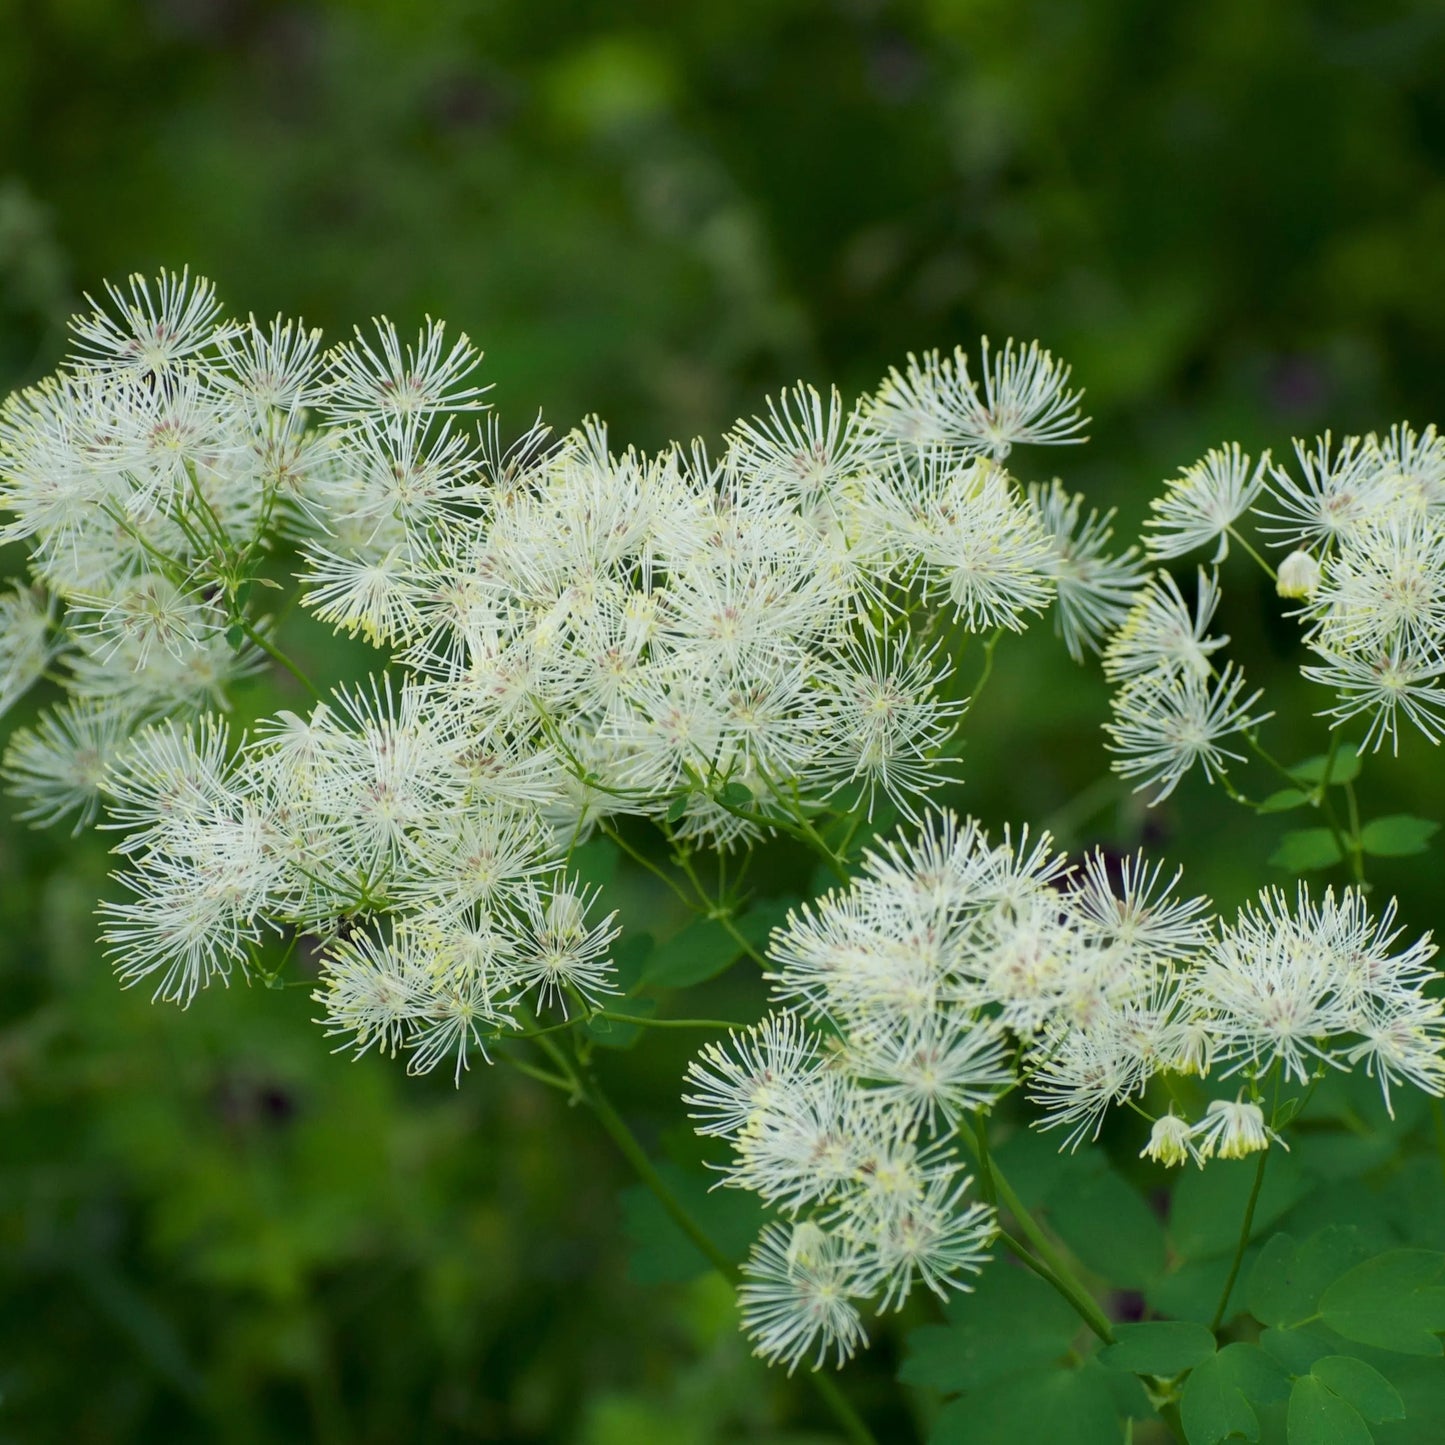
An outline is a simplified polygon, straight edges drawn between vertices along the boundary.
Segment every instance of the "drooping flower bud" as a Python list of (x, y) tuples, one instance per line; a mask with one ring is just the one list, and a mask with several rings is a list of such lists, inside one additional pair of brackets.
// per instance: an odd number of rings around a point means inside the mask
[(1149, 1140), (1139, 1156), (1153, 1159), (1169, 1167), (1181, 1165), (1192, 1157), (1198, 1162), (1199, 1156), (1191, 1140), (1192, 1128), (1187, 1121), (1171, 1113), (1161, 1117), (1154, 1122)]
[(1318, 588), (1321, 578), (1321, 569), (1316, 559), (1309, 553), (1303, 550), (1295, 550), (1280, 565), (1277, 576), (1277, 592), (1282, 598), (1312, 599)]
[(1201, 1158), (1237, 1159), (1269, 1148), (1271, 1139), (1278, 1139), (1278, 1135), (1266, 1127), (1262, 1110), (1254, 1103), (1216, 1099), (1208, 1105), (1205, 1118), (1193, 1127), (1191, 1134), (1198, 1137), (1197, 1149)]

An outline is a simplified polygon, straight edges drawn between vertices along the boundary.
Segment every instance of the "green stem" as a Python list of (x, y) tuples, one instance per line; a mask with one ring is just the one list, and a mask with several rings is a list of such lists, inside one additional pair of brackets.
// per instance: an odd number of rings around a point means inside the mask
[(960, 1120), (958, 1132), (988, 1176), (996, 1199), (1013, 1216), (1035, 1254), (1048, 1268), (1048, 1276), (1043, 1275), (1069, 1303), (1093, 1332), (1106, 1344), (1113, 1341), (1112, 1325), (1090, 1293), (1075, 1276), (1066, 1261), (1037, 1223), (994, 1161), (985, 1143), (981, 1144), (976, 1133)]
[(972, 709), (990, 679), (993, 670), (995, 650), (1005, 630), (1001, 627), (995, 629), (984, 641), (984, 664), (979, 677), (969, 698), (970, 711)]
[(1240, 1271), (1244, 1255), (1251, 1237), (1253, 1220), (1264, 1179), (1270, 1148), (1265, 1148), (1260, 1154), (1251, 1191), (1248, 1199), (1234, 1256), (1221, 1296), (1210, 1325), (1211, 1332), (1217, 1332), (1224, 1318), (1232, 1291)]
[(1230, 525), (1226, 529), (1227, 535), (1240, 544), (1245, 550), (1262, 568), (1272, 581), (1278, 582), (1278, 578), (1276, 570), (1234, 526)]
[(237, 622), (245, 635), (294, 677), (318, 701), (322, 701), (320, 691), (307, 675), (282, 651), (273, 644), (243, 615), (238, 615)]
[(605, 820), (598, 818), (598, 827), (622, 852), (661, 881), (682, 902), (690, 909), (697, 911), (698, 905), (678, 883), (646, 856), (626, 842), (622, 835)]
[[(736, 1289), (739, 1279), (738, 1268), (697, 1223), (652, 1163), (640, 1143), (602, 1091), (593, 1075), (579, 1080), (579, 1095), (591, 1108), (608, 1134), (668, 1215), (724, 1279)], [(856, 1445), (878, 1445), (875, 1437), (832, 1379), (820, 1371), (812, 1371), (807, 1378), (831, 1412), (846, 1437)]]
[(615, 1022), (653, 1028), (687, 1028), (737, 1031), (745, 1026), (735, 1022), (711, 1019), (677, 1018), (661, 1019), (628, 1015), (603, 1009), (593, 1010), (591, 1017), (604, 1019)]
[(1365, 876), (1359, 809), (1353, 781), (1349, 781), (1344, 784), (1346, 796), (1350, 829), (1350, 841), (1354, 874), (1358, 886), (1363, 890), (1368, 887)]
[(552, 1073), (528, 1062), (508, 1055), (498, 1055), (508, 1064), (523, 1074), (556, 1089), (571, 1094), (572, 1086), (568, 1080), (557, 1074)]
[(692, 885), (701, 903), (700, 909), (683, 895), (685, 901), (709, 919), (719, 922), (743, 952), (761, 967), (766, 969), (768, 961), (736, 926), (731, 908), (722, 902), (711, 897), (693, 865), (686, 846), (678, 842), (664, 823), (663, 831), (674, 851), (674, 859)]

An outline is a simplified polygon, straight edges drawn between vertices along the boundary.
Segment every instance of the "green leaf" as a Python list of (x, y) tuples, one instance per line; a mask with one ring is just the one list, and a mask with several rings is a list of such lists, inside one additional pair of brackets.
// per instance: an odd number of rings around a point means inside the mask
[[(745, 951), (742, 943), (717, 919), (699, 916), (651, 954), (641, 979), (646, 987), (684, 988), (706, 981), (725, 971)], [(747, 942), (754, 947), (762, 945), (773, 928), (783, 922), (795, 900), (770, 900), (733, 919), (734, 926)]]
[(1277, 1362), (1256, 1345), (1236, 1342), (1224, 1346), (1218, 1353), (1219, 1366), (1225, 1377), (1253, 1404), (1269, 1404), (1287, 1399), (1290, 1392), (1290, 1381)]
[[(1170, 1219), (1170, 1233), (1176, 1253), (1186, 1259), (1202, 1259), (1217, 1254), (1232, 1253), (1254, 1179), (1256, 1160), (1212, 1160), (1206, 1170), (1188, 1170), (1175, 1186)], [(1281, 1153), (1276, 1157), (1272, 1153), (1253, 1219), (1252, 1238), (1264, 1233), (1305, 1191), (1298, 1167), (1289, 1154)]]
[(1258, 813), (1272, 813), (1288, 811), (1304, 805), (1310, 801), (1310, 795), (1300, 789), (1288, 788), (1272, 793), (1259, 803), (1257, 809)]
[(1406, 1419), (1383, 1423), (1374, 1432), (1381, 1445), (1438, 1445), (1445, 1440), (1445, 1371), (1435, 1359), (1403, 1359), (1391, 1368), (1391, 1380), (1401, 1396)]
[(1051, 1192), (1046, 1207), (1051, 1225), (1083, 1263), (1113, 1284), (1125, 1287), (1140, 1287), (1163, 1274), (1167, 1264), (1167, 1245), (1163, 1227), (1144, 1199), (1113, 1170), (1106, 1170)]
[(1284, 834), (1268, 861), (1273, 865), (1297, 873), (1328, 867), (1340, 861), (1342, 856), (1334, 835), (1328, 828), (1310, 828), (1290, 831)]
[(1214, 1355), (1200, 1362), (1188, 1377), (1181, 1398), (1181, 1418), (1188, 1445), (1215, 1445), (1237, 1434), (1253, 1442), (1259, 1440), (1259, 1420), (1253, 1408), (1220, 1355)]
[(1330, 1355), (1316, 1361), (1309, 1372), (1334, 1393), (1352, 1404), (1365, 1419), (1376, 1422), (1404, 1419), (1405, 1407), (1398, 1391), (1379, 1371), (1364, 1361), (1349, 1355)]
[(750, 808), (755, 800), (751, 790), (739, 782), (731, 781), (724, 784), (714, 795), (719, 804), (727, 808), (742, 809)]
[(229, 647), (234, 651), (240, 649), (245, 640), (246, 635), (243, 627), (238, 623), (233, 623), (225, 629), (225, 639)]
[[(623, 1230), (633, 1247), (628, 1266), (629, 1278), (641, 1284), (681, 1283), (708, 1273), (713, 1266), (664, 1209), (653, 1193), (642, 1184), (621, 1191)], [(764, 1209), (756, 1196), (742, 1190), (713, 1190), (712, 1181), (701, 1169), (684, 1169), (665, 1161), (657, 1165), (658, 1171), (695, 1221), (729, 1259), (742, 1261), (765, 1221)]]
[(1266, 1354), (1292, 1375), (1307, 1374), (1318, 1359), (1339, 1352), (1340, 1336), (1316, 1324), (1309, 1324), (1288, 1329), (1266, 1328), (1260, 1336), (1259, 1345)]
[(625, 994), (631, 994), (641, 985), (648, 960), (655, 948), (655, 941), (649, 932), (628, 932), (624, 933), (611, 947), (610, 958), (616, 972), (616, 982)]
[(1440, 828), (1440, 823), (1409, 815), (1392, 815), (1372, 820), (1361, 829), (1360, 842), (1364, 851), (1373, 856), (1389, 857), (1414, 855), (1427, 851), (1429, 841)]
[(1288, 1410), (1288, 1445), (1373, 1445), (1373, 1437), (1358, 1411), (1312, 1375), (1305, 1375), (1296, 1379), (1291, 1393)]
[(1008, 1374), (1039, 1369), (1063, 1357), (1080, 1328), (1078, 1318), (1066, 1301), (1035, 1275), (1007, 1260), (996, 1261), (983, 1271), (972, 1293), (955, 1295), (946, 1308), (949, 1324), (924, 1326), (910, 1332), (899, 1380), (944, 1391), (972, 1390)]
[(1276, 1234), (1266, 1242), (1249, 1275), (1245, 1292), (1249, 1310), (1263, 1325), (1287, 1329), (1317, 1314), (1321, 1294), (1332, 1282), (1368, 1256), (1368, 1249), (1359, 1231), (1352, 1226), (1332, 1226), (1314, 1235), (1300, 1247), (1288, 1234)]
[(678, 823), (683, 817), (689, 805), (689, 795), (683, 794), (673, 800), (666, 811), (665, 819), (668, 824)]
[(1320, 1300), (1320, 1312), (1326, 1324), (1349, 1340), (1407, 1354), (1438, 1355), (1445, 1353), (1437, 1334), (1445, 1330), (1445, 1253), (1424, 1250), (1400, 1249), (1381, 1254), (1349, 1270), (1326, 1289)]
[[(1342, 785), (1352, 781), (1360, 775), (1361, 761), (1354, 745), (1342, 744), (1336, 751), (1329, 777), (1329, 785)], [(1300, 781), (1318, 784), (1323, 778), (1329, 754), (1320, 754), (1309, 758), (1289, 769), (1290, 773)]]
[(929, 1437), (929, 1445), (1017, 1445), (1024, 1441), (1067, 1441), (1069, 1445), (1118, 1445), (1124, 1433), (1104, 1371), (1090, 1361), (1078, 1368), (1032, 1369), (996, 1381), (944, 1407)]
[(1183, 1321), (1160, 1321), (1116, 1326), (1115, 1341), (1101, 1350), (1098, 1357), (1101, 1363), (1113, 1369), (1164, 1377), (1180, 1374), (1215, 1353), (1216, 1342), (1211, 1332), (1202, 1325)]
[(1025, 1126), (1017, 1129), (992, 1150), (995, 1159), (1025, 1206), (1031, 1210), (1039, 1209), (1059, 1191), (1072, 1189), (1081, 1179), (1108, 1168), (1107, 1157), (1101, 1149), (1084, 1149), (1073, 1153), (1059, 1150), (1057, 1139)]
[[(1203, 1323), (1211, 1320), (1230, 1269), (1231, 1257), (1221, 1253), (1205, 1258), (1174, 1258), (1168, 1273), (1145, 1289), (1146, 1301), (1153, 1312), (1164, 1317)], [(1242, 1309), (1240, 1289), (1236, 1288), (1231, 1291), (1231, 1300)], [(1252, 1246), (1245, 1256), (1246, 1271), (1255, 1251)]]

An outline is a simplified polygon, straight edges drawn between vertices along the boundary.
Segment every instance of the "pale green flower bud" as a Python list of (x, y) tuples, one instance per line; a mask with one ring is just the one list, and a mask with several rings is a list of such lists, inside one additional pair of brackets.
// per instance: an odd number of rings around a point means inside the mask
[(1281, 597), (1303, 599), (1312, 598), (1318, 589), (1321, 578), (1321, 569), (1315, 558), (1307, 551), (1297, 550), (1286, 557), (1279, 568), (1277, 578), (1277, 592)]

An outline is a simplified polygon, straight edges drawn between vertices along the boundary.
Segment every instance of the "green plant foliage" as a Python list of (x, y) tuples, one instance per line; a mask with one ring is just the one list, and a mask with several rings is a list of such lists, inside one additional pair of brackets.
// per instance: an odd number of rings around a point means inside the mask
[(1115, 1332), (1115, 1341), (1100, 1351), (1100, 1362), (1112, 1368), (1143, 1375), (1164, 1376), (1176, 1375), (1197, 1366), (1215, 1352), (1216, 1342), (1210, 1331), (1202, 1326), (1184, 1321), (1158, 1321), (1119, 1326)]
[(1376, 819), (1365, 824), (1361, 830), (1360, 839), (1364, 851), (1372, 856), (1385, 857), (1409, 856), (1427, 851), (1430, 840), (1439, 829), (1440, 823), (1408, 815), (1395, 815)]

